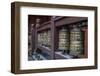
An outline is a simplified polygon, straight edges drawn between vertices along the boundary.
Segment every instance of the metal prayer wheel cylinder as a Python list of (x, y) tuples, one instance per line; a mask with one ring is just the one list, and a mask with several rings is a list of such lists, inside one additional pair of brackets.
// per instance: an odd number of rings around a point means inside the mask
[(38, 34), (38, 45), (42, 44), (41, 43), (40, 34)]
[(59, 50), (65, 50), (67, 53), (69, 49), (69, 34), (67, 29), (63, 27), (63, 29), (62, 27), (59, 31)]
[(45, 32), (38, 33), (38, 45), (40, 45), (45, 46), (50, 48), (51, 46), (51, 31), (49, 30), (47, 31), (43, 31)]
[(38, 45), (42, 45), (43, 43), (43, 33), (38, 33)]
[(44, 43), (43, 43), (46, 47), (47, 43), (47, 32), (45, 30), (44, 35)]
[(76, 56), (80, 55), (82, 53), (83, 47), (83, 43), (82, 39), (83, 41), (82, 37), (82, 33), (80, 29), (75, 27), (76, 28), (73, 28), (70, 32), (70, 54)]
[(42, 39), (41, 40), (42, 42), (42, 46), (44, 42), (44, 35), (42, 31), (41, 36)]
[(41, 33), (38, 33), (38, 45), (41, 45), (42, 43), (42, 38)]
[(48, 30), (47, 42), (48, 47), (51, 48), (51, 32), (52, 31)]

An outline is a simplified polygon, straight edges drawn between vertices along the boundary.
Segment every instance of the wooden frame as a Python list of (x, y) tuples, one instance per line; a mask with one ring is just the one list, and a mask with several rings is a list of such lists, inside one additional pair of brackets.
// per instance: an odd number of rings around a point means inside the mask
[[(17, 74), (28, 73), (32, 73), (47, 72), (51, 72), (62, 71), (66, 71), (79, 70), (92, 69), (96, 69), (97, 67), (97, 7), (88, 6), (84, 6), (68, 5), (52, 4), (39, 3), (35, 3), (19, 2), (13, 2), (11, 5), (11, 72)], [(22, 6), (29, 7), (40, 7), (45, 8), (43, 7), (48, 8), (55, 8), (60, 9), (58, 8), (65, 9), (73, 9), (88, 10), (93, 10), (95, 14), (94, 20), (95, 24), (94, 33), (95, 33), (94, 40), (95, 38), (94, 43), (95, 43), (94, 48), (95, 46), (94, 51), (95, 49), (94, 56), (94, 64), (93, 66), (89, 65), (91, 66), (85, 66), (73, 67), (69, 67), (53, 68), (37, 69), (33, 69), (21, 70), (20, 67), (20, 9)], [(54, 32), (55, 32), (53, 28), (52, 30)], [(52, 48), (53, 50), (56, 48)], [(53, 33), (52, 35), (54, 35)], [(54, 40), (53, 41), (54, 43)], [(54, 45), (55, 47), (55, 44)]]

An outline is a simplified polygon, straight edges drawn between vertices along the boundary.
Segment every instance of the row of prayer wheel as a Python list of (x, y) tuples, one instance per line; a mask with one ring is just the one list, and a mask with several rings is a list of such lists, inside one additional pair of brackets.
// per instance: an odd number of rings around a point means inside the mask
[(62, 27), (59, 31), (59, 50), (61, 50), (66, 51), (64, 52), (71, 54), (69, 55), (73, 55), (76, 56), (81, 54), (83, 50), (83, 39), (81, 30), (78, 28), (76, 28), (76, 27), (70, 30), (67, 29), (63, 27), (63, 29)]
[(40, 45), (50, 48), (51, 46), (51, 31), (49, 30), (45, 31), (44, 31), (40, 33), (38, 33), (38, 45)]

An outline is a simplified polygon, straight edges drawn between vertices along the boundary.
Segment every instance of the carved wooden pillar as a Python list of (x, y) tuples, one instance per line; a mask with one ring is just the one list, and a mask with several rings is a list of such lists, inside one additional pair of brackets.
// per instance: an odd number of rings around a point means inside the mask
[(87, 27), (85, 27), (81, 30), (84, 32), (84, 48), (83, 57), (86, 58), (88, 57), (88, 31)]
[(32, 52), (34, 52), (35, 46), (35, 24), (31, 24), (31, 28), (32, 38)]
[(30, 30), (28, 36), (28, 52), (29, 56), (32, 56), (33, 46), (33, 34), (34, 36), (33, 32), (33, 28), (34, 24), (30, 24)]
[(40, 25), (40, 19), (36, 19), (36, 23), (35, 32), (35, 51), (37, 49), (38, 45), (38, 34), (37, 29)]
[(56, 44), (57, 40), (56, 42), (57, 38), (56, 40), (57, 30), (55, 26), (54, 19), (56, 17), (51, 17), (51, 49), (52, 53), (51, 51), (52, 57), (52, 59), (55, 59), (55, 52), (57, 48), (57, 42)]

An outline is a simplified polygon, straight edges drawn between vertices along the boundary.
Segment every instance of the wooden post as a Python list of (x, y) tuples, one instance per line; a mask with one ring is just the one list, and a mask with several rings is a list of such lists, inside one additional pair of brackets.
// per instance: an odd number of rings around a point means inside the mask
[(29, 42), (28, 46), (28, 50), (29, 56), (32, 56), (33, 48), (33, 28), (34, 24), (30, 24), (30, 31), (28, 37), (28, 44)]
[(56, 40), (57, 36), (56, 37), (57, 33), (57, 30), (55, 26), (54, 19), (56, 17), (51, 17), (51, 49), (52, 53), (51, 51), (52, 57), (52, 59), (55, 59), (55, 52), (57, 48), (57, 42), (56, 44), (57, 40), (56, 42), (57, 38)]
[(32, 41), (32, 52), (34, 52), (35, 46), (35, 24), (31, 24), (31, 29)]
[(84, 30), (84, 57), (86, 57), (87, 59), (88, 55), (88, 31), (86, 27)]
[(82, 28), (83, 33), (84, 31), (84, 53), (82, 57), (85, 58), (89, 57), (88, 56), (88, 30), (85, 26), (84, 28)]
[(38, 45), (38, 38), (37, 27), (41, 26), (40, 25), (40, 19), (36, 19), (36, 23), (35, 30), (35, 51), (37, 49)]

